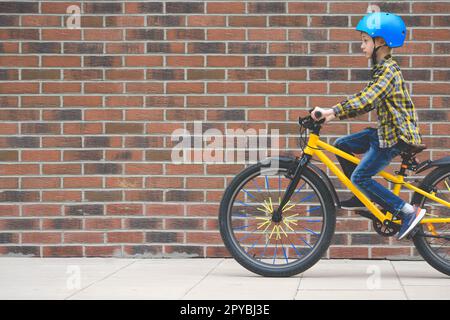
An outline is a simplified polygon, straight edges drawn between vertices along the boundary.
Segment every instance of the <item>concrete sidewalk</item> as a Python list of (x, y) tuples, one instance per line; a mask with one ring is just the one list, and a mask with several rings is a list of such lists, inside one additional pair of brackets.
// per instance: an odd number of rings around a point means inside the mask
[(251, 273), (231, 259), (136, 259), (100, 258), (0, 258), (0, 299), (145, 299), (198, 300), (231, 299), (235, 300), (248, 299), (290, 299), (450, 299), (450, 277), (440, 273), (422, 261), (350, 260), (323, 260), (301, 275), (289, 278), (265, 278)]

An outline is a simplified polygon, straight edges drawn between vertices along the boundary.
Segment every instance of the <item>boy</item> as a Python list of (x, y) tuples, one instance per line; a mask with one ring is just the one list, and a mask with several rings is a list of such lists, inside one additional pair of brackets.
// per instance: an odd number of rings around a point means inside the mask
[[(401, 217), (402, 223), (398, 236), (399, 241), (409, 234), (425, 215), (425, 209), (414, 206), (406, 202), (372, 179), (374, 175), (383, 170), (402, 150), (406, 145), (417, 145), (422, 142), (417, 122), (417, 116), (399, 67), (391, 56), (392, 48), (402, 46), (406, 36), (406, 28), (402, 18), (390, 13), (379, 12), (367, 14), (358, 24), (356, 30), (361, 32), (362, 43), (361, 48), (368, 59), (372, 59), (372, 79), (363, 90), (344, 101), (330, 108), (322, 108), (316, 107), (311, 114), (314, 120), (320, 120), (315, 117), (315, 111), (320, 111), (326, 123), (337, 117), (341, 120), (368, 112), (376, 108), (378, 117), (378, 128), (368, 128), (360, 132), (337, 139), (335, 143), (336, 147), (346, 152), (359, 154), (365, 153), (358, 166), (340, 157), (337, 157), (345, 173), (358, 188), (373, 201), (390, 212)], [(364, 209), (365, 207), (354, 195), (351, 199), (341, 202), (341, 208), (348, 209)]]

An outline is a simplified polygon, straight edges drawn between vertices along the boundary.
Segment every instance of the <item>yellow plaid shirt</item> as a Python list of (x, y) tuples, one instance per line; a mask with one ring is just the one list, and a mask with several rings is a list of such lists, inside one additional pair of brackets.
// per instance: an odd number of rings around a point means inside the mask
[(408, 91), (400, 69), (397, 63), (388, 55), (381, 61), (372, 68), (372, 79), (362, 91), (350, 97), (346, 100), (333, 107), (336, 117), (342, 120), (366, 113), (376, 108), (378, 119), (378, 130), (379, 144), (380, 148), (386, 148), (394, 146), (400, 139), (410, 144), (418, 144), (422, 143), (422, 139), (419, 130), (417, 113)]

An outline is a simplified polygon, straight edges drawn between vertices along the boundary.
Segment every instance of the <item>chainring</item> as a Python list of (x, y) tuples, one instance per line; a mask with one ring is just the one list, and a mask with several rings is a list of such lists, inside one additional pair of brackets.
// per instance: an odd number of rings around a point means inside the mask
[[(398, 233), (400, 229), (400, 225), (397, 224), (389, 221), (389, 225), (384, 225), (384, 224), (376, 218), (372, 220), (374, 230), (380, 235), (385, 237), (389, 237), (393, 236)], [(382, 210), (383, 213), (386, 214), (386, 210)]]

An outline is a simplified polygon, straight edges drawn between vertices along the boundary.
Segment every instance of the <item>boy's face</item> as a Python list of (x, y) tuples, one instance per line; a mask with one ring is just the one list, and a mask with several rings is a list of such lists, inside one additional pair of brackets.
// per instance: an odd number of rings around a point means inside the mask
[(370, 59), (375, 46), (385, 45), (385, 41), (380, 37), (376, 37), (373, 41), (372, 39), (367, 33), (361, 32), (361, 42), (362, 40), (361, 48), (363, 51), (367, 59)]
[(366, 58), (370, 59), (373, 51), (374, 49), (374, 43), (371, 37), (366, 33), (362, 32), (361, 35), (361, 42), (362, 40), (361, 48), (364, 53)]

